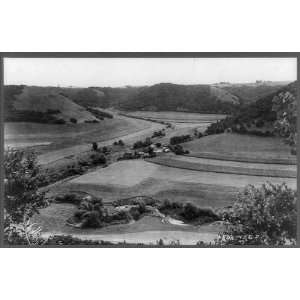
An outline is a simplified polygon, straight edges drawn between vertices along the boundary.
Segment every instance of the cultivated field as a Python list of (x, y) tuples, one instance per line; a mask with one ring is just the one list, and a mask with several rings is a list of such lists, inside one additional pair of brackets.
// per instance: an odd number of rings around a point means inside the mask
[(286, 144), (281, 139), (273, 137), (260, 137), (252, 135), (246, 135), (227, 133), (222, 134), (208, 136), (189, 142), (182, 144), (185, 149), (190, 151), (190, 156), (228, 160), (249, 162), (272, 163), (296, 164), (296, 157), (290, 153), (290, 147)]
[(202, 114), (198, 113), (176, 112), (170, 112), (166, 111), (162, 112), (140, 111), (136, 111), (134, 112), (128, 112), (127, 115), (135, 117), (145, 118), (149, 118), (155, 120), (168, 122), (179, 123), (201, 123), (212, 122), (226, 117), (226, 115), (218, 114)]
[(5, 123), (4, 135), (5, 145), (10, 146), (17, 142), (20, 144), (23, 142), (26, 144), (31, 142), (36, 143), (51, 143), (46, 147), (39, 149), (43, 152), (60, 149), (75, 145), (78, 145), (95, 141), (102, 141), (125, 135), (142, 130), (150, 127), (149, 122), (119, 117), (121, 118), (105, 119), (99, 123), (93, 124), (83, 123), (85, 124), (51, 124), (29, 123), (18, 122), (14, 123)]
[(294, 165), (265, 164), (261, 163), (251, 163), (230, 161), (193, 157), (181, 156), (170, 155), (166, 156), (162, 156), (147, 160), (160, 165), (190, 170), (203, 171), (220, 173), (235, 174), (258, 176), (271, 177), (292, 178), (296, 178), (297, 174), (296, 166)]

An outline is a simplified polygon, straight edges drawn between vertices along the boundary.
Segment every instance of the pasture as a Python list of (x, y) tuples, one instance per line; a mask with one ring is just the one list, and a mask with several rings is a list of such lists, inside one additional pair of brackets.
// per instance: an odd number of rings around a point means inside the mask
[(205, 114), (185, 112), (163, 111), (156, 112), (152, 111), (135, 111), (133, 112), (128, 112), (127, 115), (129, 116), (143, 118), (147, 119), (147, 118), (159, 121), (178, 123), (200, 123), (213, 122), (219, 119), (225, 118), (226, 116), (227, 115), (217, 114)]
[[(296, 178), (297, 172), (295, 165), (282, 165), (274, 164), (252, 163), (229, 161), (194, 157), (170, 155), (166, 156), (162, 156), (147, 160), (160, 165), (190, 170), (213, 172), (219, 173), (236, 174), (257, 176), (270, 177), (292, 178)], [(268, 179), (271, 181), (271, 178)]]
[(274, 137), (263, 137), (251, 135), (245, 135), (229, 133), (222, 133), (224, 134), (211, 135), (182, 144), (183, 147), (190, 152), (189, 156), (226, 160), (250, 162), (271, 163), (296, 164), (296, 157), (290, 153), (290, 147), (284, 143), (282, 139)]
[(75, 124), (45, 124), (20, 122), (12, 123), (14, 122), (5, 123), (4, 130), (4, 141), (6, 146), (12, 146), (17, 142), (21, 147), (23, 142), (24, 146), (25, 146), (31, 143), (38, 145), (39, 144), (45, 144), (41, 147), (36, 147), (36, 149), (39, 153), (43, 153), (82, 144), (91, 143), (95, 141), (103, 141), (124, 136), (139, 131), (149, 128), (151, 123), (145, 121), (119, 117), (121, 118), (106, 119), (98, 123), (93, 124), (89, 123)]

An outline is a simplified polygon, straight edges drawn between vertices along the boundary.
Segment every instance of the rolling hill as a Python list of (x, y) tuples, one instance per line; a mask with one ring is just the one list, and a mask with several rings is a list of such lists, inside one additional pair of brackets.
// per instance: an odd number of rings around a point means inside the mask
[[(69, 87), (47, 87), (27, 86), (21, 85), (17, 86), (11, 85), (4, 88), (5, 99), (4, 103), (5, 115), (5, 121), (25, 121), (49, 123), (61, 123), (76, 119), (76, 122), (96, 122), (106, 115), (100, 116), (99, 111), (95, 111), (94, 108), (102, 109), (111, 108), (128, 111), (170, 111), (235, 114), (240, 111), (243, 107), (247, 110), (249, 109), (254, 112), (256, 107), (261, 111), (265, 111), (264, 105), (268, 105), (266, 100), (261, 100), (269, 97), (273, 97), (276, 92), (284, 88), (282, 83), (266, 83), (243, 84), (234, 84), (224, 83), (209, 85), (184, 85), (168, 83), (162, 83), (149, 86), (145, 86), (135, 87), (131, 86), (114, 88), (110, 87), (91, 87), (87, 88)], [(250, 105), (256, 103), (254, 107)]]
[(288, 82), (258, 82), (254, 83), (234, 84), (219, 84), (214, 86), (217, 87), (234, 95), (240, 99), (241, 104), (249, 104), (254, 102), (264, 97), (277, 91), (286, 85), (290, 83)]
[(209, 113), (229, 113), (233, 111), (238, 103), (238, 98), (226, 91), (224, 91), (218, 88), (207, 85), (182, 85), (167, 83), (161, 83), (149, 87), (145, 87), (138, 91), (132, 96), (127, 98), (127, 100), (120, 103), (120, 108), (126, 110), (137, 110), (160, 111), (185, 111)]
[(296, 141), (297, 103), (296, 99), (297, 91), (297, 82), (295, 81), (264, 97), (263, 97), (255, 102), (247, 105), (241, 105), (235, 114), (210, 125), (207, 130), (207, 134), (223, 133), (224, 131), (228, 130), (239, 133), (252, 134), (263, 136), (279, 135), (285, 138), (288, 144), (294, 148), (296, 147)]
[[(98, 118), (84, 107), (76, 103), (58, 88), (52, 87), (19, 86), (6, 86), (4, 90), (5, 99), (4, 104), (4, 113), (5, 121), (28, 121), (46, 123), (68, 123), (99, 122)], [(87, 102), (87, 104), (91, 104), (91, 102)]]

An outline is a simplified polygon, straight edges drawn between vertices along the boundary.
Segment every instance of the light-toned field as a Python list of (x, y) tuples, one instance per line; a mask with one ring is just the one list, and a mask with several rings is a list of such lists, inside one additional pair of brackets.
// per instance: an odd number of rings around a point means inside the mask
[(185, 149), (190, 151), (190, 156), (209, 158), (216, 158), (226, 160), (268, 163), (289, 163), (296, 164), (296, 157), (290, 153), (290, 147), (284, 143), (282, 139), (273, 137), (260, 137), (252, 135), (246, 135), (227, 133), (222, 134), (211, 135), (182, 144)]
[(160, 165), (190, 170), (215, 172), (218, 173), (235, 174), (248, 175), (270, 177), (296, 178), (297, 174), (297, 170), (296, 165), (269, 164), (257, 163), (252, 163), (229, 161), (194, 157), (182, 156), (168, 155), (165, 155), (147, 160)]
[(226, 115), (218, 114), (202, 114), (198, 113), (178, 112), (174, 112), (166, 111), (162, 112), (140, 111), (137, 111), (133, 112), (128, 112), (127, 115), (137, 117), (145, 118), (149, 118), (155, 120), (168, 122), (181, 123), (191, 123), (212, 122), (226, 117)]
[(130, 160), (117, 162), (107, 167), (83, 175), (55, 187), (55, 192), (83, 191), (102, 198), (108, 202), (123, 198), (141, 195), (151, 196), (161, 200), (166, 199), (186, 202), (190, 201), (202, 207), (222, 207), (231, 205), (237, 193), (248, 184), (252, 184), (258, 186), (268, 181), (272, 183), (278, 183), (286, 182), (289, 187), (296, 188), (296, 178), (286, 178), (229, 174), (182, 169), (155, 164), (141, 160)]
[(222, 226), (217, 223), (197, 227), (188, 225), (186, 226), (178, 226), (162, 222), (160, 218), (147, 216), (131, 224), (114, 225), (98, 229), (80, 229), (72, 227), (66, 225), (66, 219), (72, 216), (75, 206), (68, 204), (54, 204), (49, 207), (42, 209), (40, 214), (33, 217), (32, 221), (39, 224), (43, 229), (42, 235), (46, 237), (55, 234), (70, 234), (80, 239), (101, 240), (115, 242), (139, 243), (150, 244), (150, 243), (154, 244), (161, 239), (167, 244), (179, 240), (181, 244), (190, 245), (195, 245), (198, 241), (211, 242), (216, 238)]
[[(275, 183), (286, 182), (291, 188), (296, 188), (296, 179), (285, 178), (276, 178), (203, 172), (162, 166), (141, 160), (129, 160), (114, 163), (106, 168), (102, 168), (57, 185), (50, 189), (50, 193), (55, 194), (74, 192), (84, 192), (103, 198), (104, 202), (109, 202), (119, 199), (140, 195), (150, 196), (156, 199), (168, 199), (172, 201), (192, 202), (201, 207), (212, 207), (216, 209), (223, 208), (232, 204), (238, 192), (247, 184), (260, 185), (268, 181)], [(115, 242), (125, 241), (136, 243), (154, 243), (161, 238), (167, 243), (178, 240), (183, 244), (194, 244), (199, 240), (210, 242), (214, 240), (223, 228), (216, 224), (197, 226), (188, 225), (186, 226), (164, 223), (158, 217), (145, 217), (132, 224), (114, 225), (98, 229), (77, 229), (66, 225), (66, 221), (75, 212), (75, 206), (68, 204), (54, 204), (40, 211), (40, 214), (34, 216), (33, 221), (42, 226), (44, 234), (70, 234), (85, 239), (105, 240)]]
[(153, 131), (162, 129), (164, 126), (160, 124), (139, 120), (135, 120), (136, 123), (139, 123), (139, 125), (131, 127), (127, 129), (121, 128), (117, 131), (105, 131), (102, 135), (98, 134), (99, 135), (92, 137), (90, 134), (88, 140), (84, 141), (86, 142), (69, 147), (65, 147), (58, 150), (48, 151), (45, 153), (38, 156), (39, 164), (48, 164), (72, 155), (77, 155), (83, 152), (91, 150), (91, 142), (96, 141), (99, 147), (108, 146), (112, 145), (116, 141), (122, 139), (125, 144), (131, 144), (138, 140), (144, 140), (147, 136), (152, 135)]
[(141, 160), (133, 160), (129, 161), (121, 161), (113, 164), (106, 168), (97, 170), (93, 172), (79, 177), (71, 181), (70, 184), (81, 184), (102, 185), (106, 186), (108, 185), (133, 187), (144, 182), (149, 178), (155, 179), (161, 182), (165, 181), (169, 181), (181, 183), (208, 184), (216, 184), (229, 187), (242, 188), (248, 184), (259, 185), (264, 182), (269, 181), (276, 183), (285, 181), (292, 186), (296, 186), (294, 184), (295, 180), (286, 178), (275, 178), (260, 176), (235, 175), (233, 174), (229, 176), (226, 174), (183, 169), (157, 165), (152, 163)]
[(5, 123), (4, 134), (5, 145), (9, 145), (15, 143), (16, 141), (20, 143), (22, 142), (27, 143), (32, 142), (36, 143), (47, 142), (52, 144), (42, 149), (43, 152), (47, 152), (72, 146), (86, 143), (90, 143), (93, 141), (102, 141), (133, 133), (150, 127), (151, 123), (149, 122), (120, 117), (120, 118), (117, 117), (112, 119), (105, 119), (99, 123), (93, 124), (83, 123), (85, 124), (64, 124), (60, 125), (54, 124), (24, 123), (25, 122)]

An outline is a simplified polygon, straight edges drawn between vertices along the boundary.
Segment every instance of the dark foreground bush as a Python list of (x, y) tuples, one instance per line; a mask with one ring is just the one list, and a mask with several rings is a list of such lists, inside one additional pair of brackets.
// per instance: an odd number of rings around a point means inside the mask
[(220, 218), (212, 209), (208, 208), (201, 208), (189, 202), (184, 204), (180, 202), (172, 202), (168, 200), (164, 200), (159, 206), (159, 211), (166, 215), (170, 215), (183, 221), (188, 222), (195, 224), (201, 224), (208, 223), (220, 220)]
[(269, 183), (263, 185), (259, 188), (250, 185), (243, 190), (239, 195), (233, 207), (223, 212), (222, 218), (227, 223), (226, 230), (219, 236), (218, 245), (266, 245), (271, 246), (292, 245), (296, 245), (297, 225), (297, 200), (296, 191), (288, 188), (286, 184), (274, 185)]

